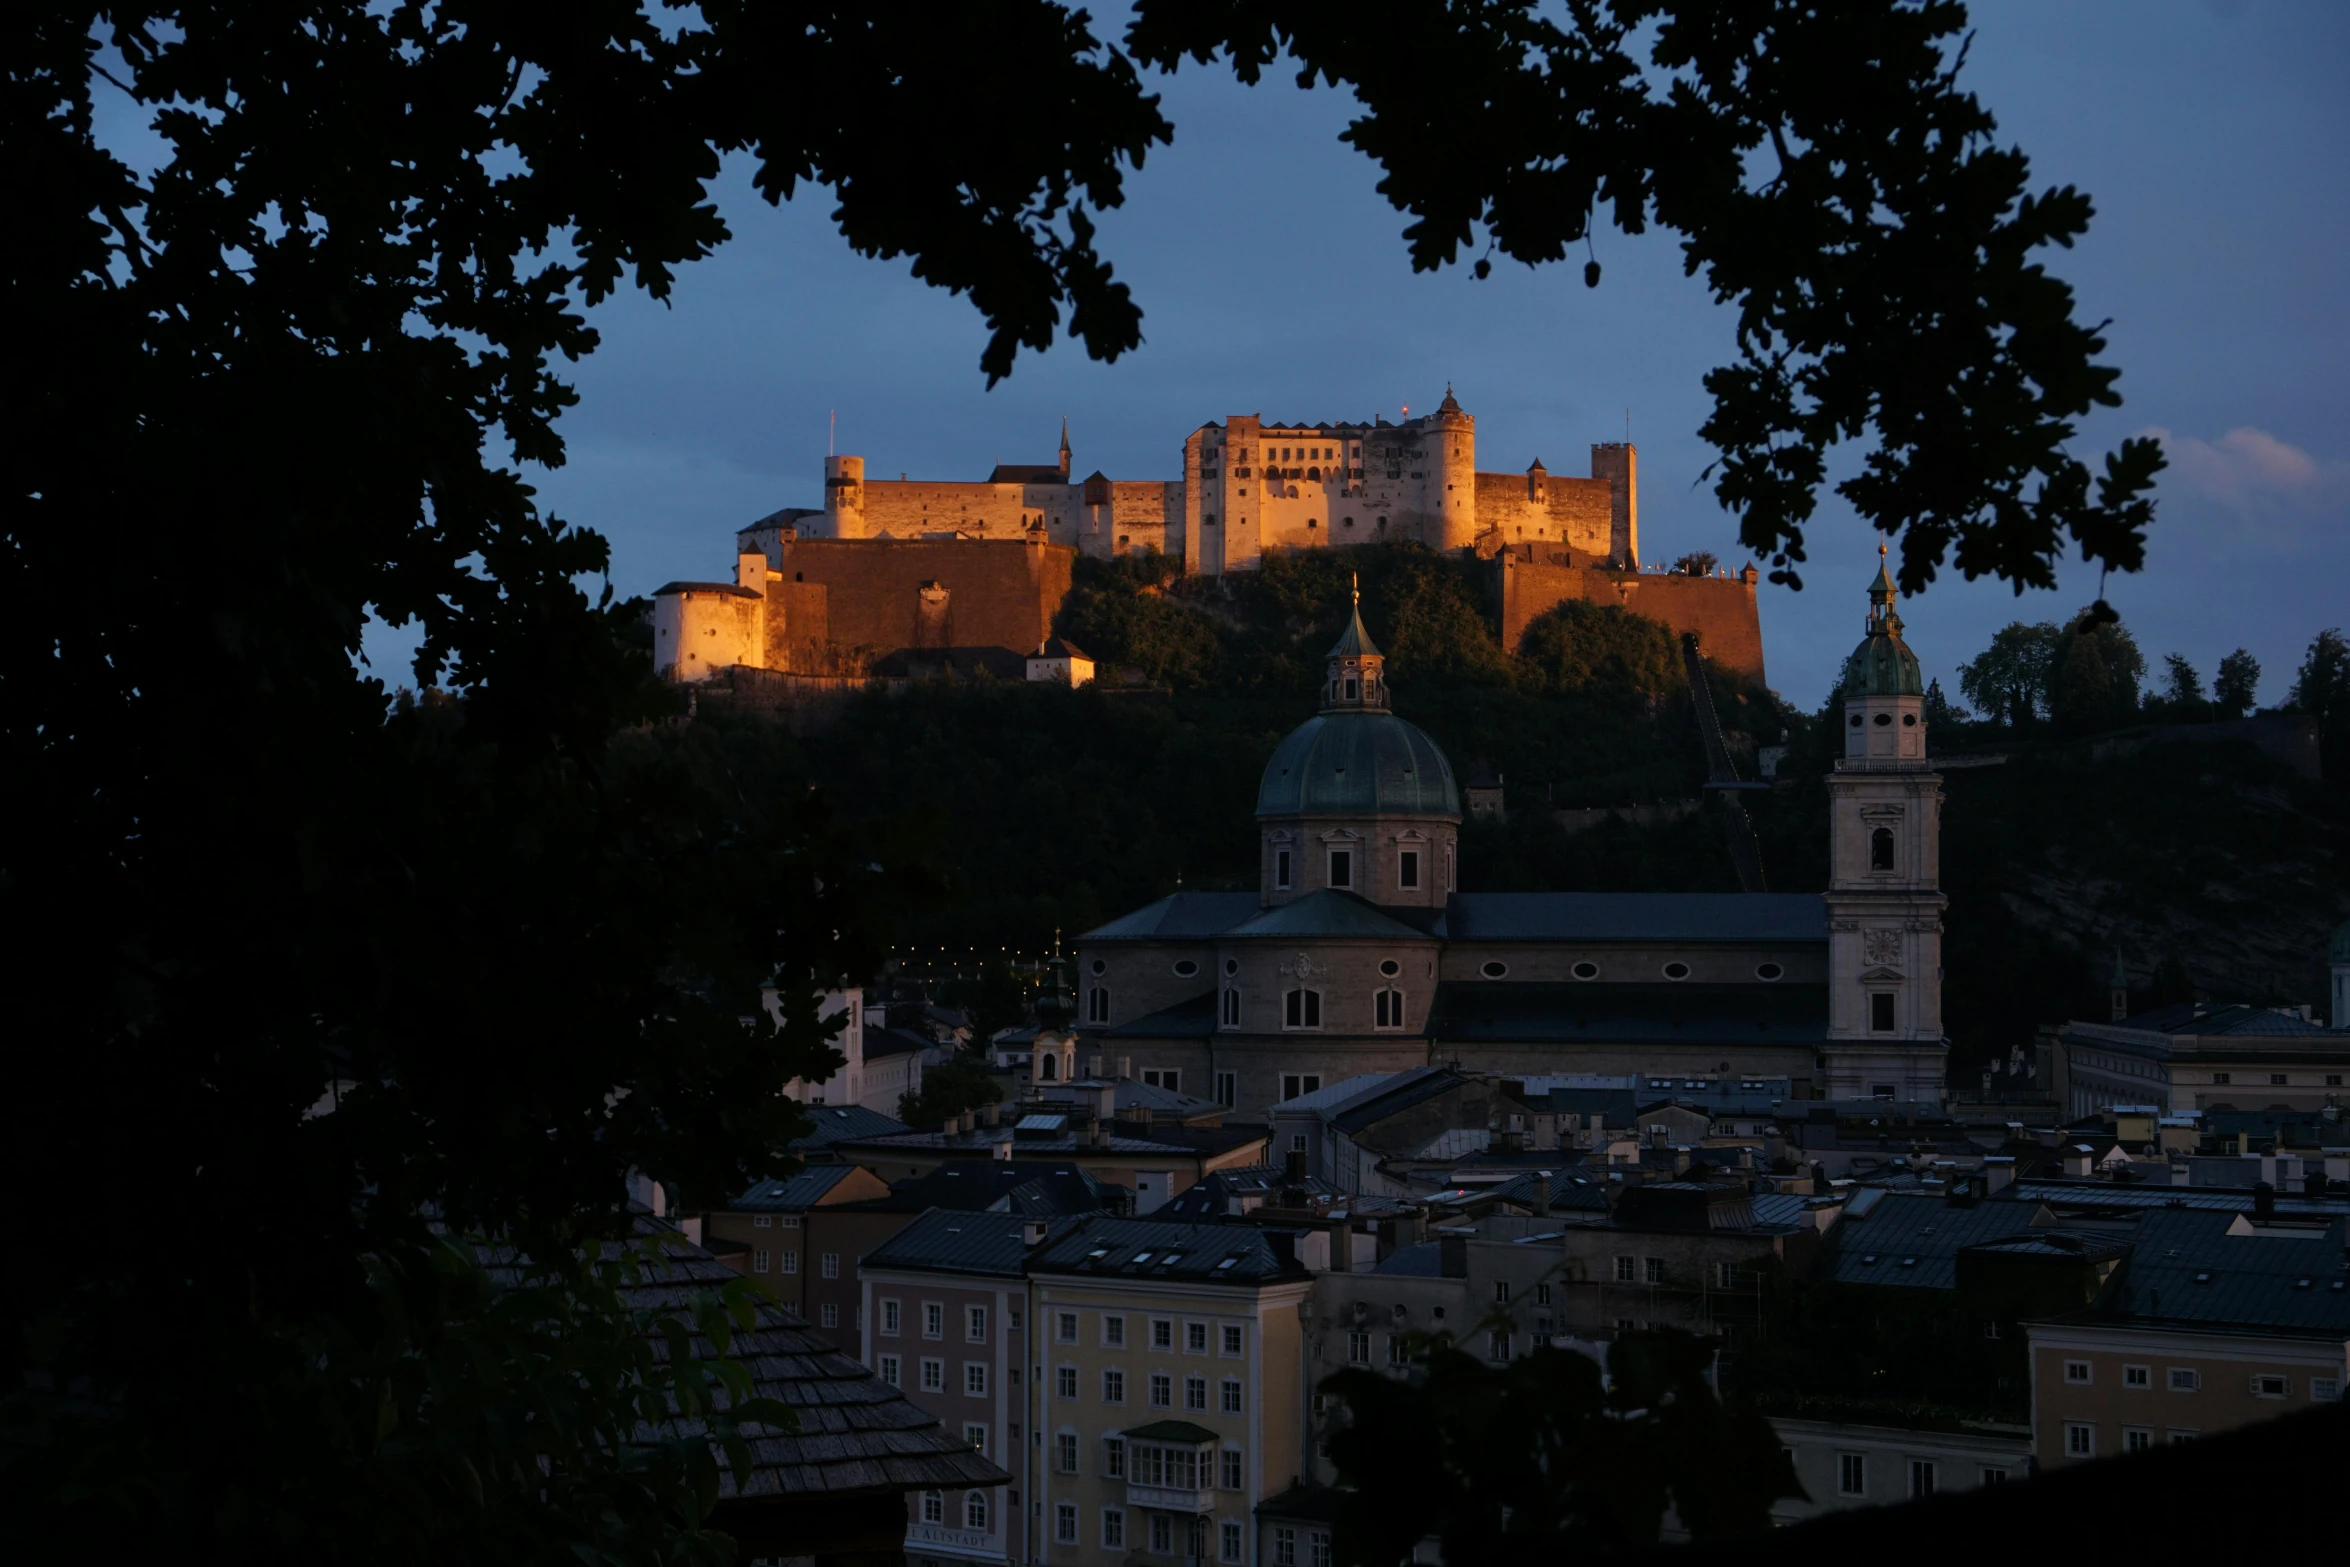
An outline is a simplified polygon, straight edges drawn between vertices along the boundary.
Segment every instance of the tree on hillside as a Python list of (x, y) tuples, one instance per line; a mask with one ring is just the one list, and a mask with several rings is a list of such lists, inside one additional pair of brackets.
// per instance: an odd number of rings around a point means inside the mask
[(2230, 719), (2242, 718), (2252, 711), (2256, 703), (2261, 670), (2259, 663), (2246, 649), (2239, 648), (2219, 660), (2213, 686), (2212, 706), (2219, 717)]
[(1702, 577), (1711, 575), (1719, 564), (1718, 557), (1710, 551), (1695, 551), (1683, 555), (1674, 560), (1668, 569), (1673, 573)]
[(2176, 721), (2194, 722), (2209, 716), (2209, 705), (2204, 692), (2200, 674), (2183, 654), (2174, 652), (2164, 656), (2164, 684), (2158, 698), (2150, 699), (2150, 705), (2159, 705), (2164, 716)]
[(1986, 651), (1960, 667), (1962, 693), (1989, 720), (2001, 722), (2014, 731), (2028, 728), (2047, 711), (2052, 666), (2061, 632), (2055, 624), (2013, 622), (1996, 634)]
[(2316, 635), (2298, 672), (2292, 692), (2293, 707), (2320, 720), (2325, 775), (2340, 780), (2344, 768), (2350, 765), (2350, 646), (2339, 629), (2327, 629)]
[(2050, 715), (2061, 733), (2085, 734), (2135, 721), (2139, 708), (2139, 689), (2144, 673), (2144, 658), (2126, 626), (2087, 609), (2060, 634), (2050, 662), (2047, 702)]
[(1925, 721), (1931, 733), (1939, 734), (1946, 744), (1956, 729), (1970, 720), (1970, 713), (1951, 704), (1936, 678), (1929, 681), (1924, 697), (1923, 708)]
[(1577, 692), (1599, 687), (1629, 693), (1654, 702), (1687, 688), (1687, 675), (1678, 642), (1666, 624), (1615, 606), (1570, 599), (1529, 622), (1518, 649), (1521, 666), (1538, 688), (1556, 692)]
[[(8, 514), (0, 801), (18, 824), (0, 862), (19, 1035), (10, 1152), (90, 1212), (145, 1214), (140, 1245), (55, 1247), (3, 1297), (12, 1448), (0, 1503), (34, 1555), (715, 1560), (701, 1476), (638, 1464), (628, 1433), (646, 1388), (607, 1364), (552, 1418), (520, 1401), (530, 1354), (616, 1327), (574, 1261), (628, 1227), (625, 1176), (651, 1170), (701, 1196), (775, 1170), (796, 1119), (773, 1087), (824, 1058), (817, 995), (878, 962), (882, 870), (804, 790), (766, 803), (669, 748), (612, 743), (671, 714), (608, 591), (606, 542), (542, 511), (517, 465), (562, 462), (563, 365), (595, 349), (586, 309), (631, 286), (659, 300), (729, 233), (713, 185), (734, 154), (770, 203), (821, 186), (847, 246), (970, 299), (988, 328), (979, 366), (992, 382), (1065, 331), (1103, 360), (1139, 344), (1142, 312), (1096, 242), (1096, 218), (1170, 128), (1135, 67), (1221, 56), (1251, 82), (1280, 51), (1359, 98), (1351, 141), (1383, 166), (1416, 265), (1442, 266), (1479, 238), (1529, 263), (1561, 259), (1596, 217), (1669, 228), (1739, 324), (1740, 361), (1712, 377), (1718, 493), (1787, 576), (1837, 440), (1874, 433), (1847, 498), (1902, 539), (1905, 587), (1943, 565), (2039, 582), (2066, 541), (2123, 570), (2140, 559), (2157, 448), (2129, 441), (2093, 472), (2064, 452), (2082, 413), (2116, 401), (2102, 341), (2041, 262), (2088, 223), (2079, 192), (2041, 191), (1956, 76), (1961, 8), (1876, 0), (1542, 10), (1526, 0), (1408, 1), (1382, 13), (1144, 3), (1121, 51), (1051, 0), (972, 6), (483, 8), (409, 0), (147, 8), (36, 1), (10, 10), (0, 108), (9, 158)], [(537, 1257), (535, 1339), (488, 1341), (445, 1277), (433, 1219)], [(413, 680), (457, 697), (400, 713), (359, 652), (370, 620), (418, 632)], [(1004, 774), (1074, 818), (1105, 809), (1020, 756)], [(168, 519), (170, 547), (114, 551), (94, 593), (91, 554), (141, 519)], [(786, 1022), (744, 1024), (740, 996), (776, 978)], [(471, 1364), (518, 1380), (430, 1382), (414, 1367)]]

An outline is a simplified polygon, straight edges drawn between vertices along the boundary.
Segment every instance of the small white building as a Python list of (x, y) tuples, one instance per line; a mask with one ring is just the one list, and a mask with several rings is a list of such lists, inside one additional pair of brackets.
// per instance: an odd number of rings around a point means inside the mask
[(1058, 637), (1044, 639), (1026, 659), (1026, 679), (1031, 682), (1050, 682), (1075, 687), (1091, 683), (1095, 677), (1095, 661), (1075, 646)]

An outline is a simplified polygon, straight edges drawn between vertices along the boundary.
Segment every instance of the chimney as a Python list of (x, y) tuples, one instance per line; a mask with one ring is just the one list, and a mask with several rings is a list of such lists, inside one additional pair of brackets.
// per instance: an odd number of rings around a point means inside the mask
[(1993, 1195), (2011, 1185), (2015, 1178), (2015, 1159), (2011, 1156), (1988, 1157), (1982, 1163), (1983, 1191), (1986, 1196)]
[(994, 1129), (1000, 1126), (1000, 1108), (998, 1104), (992, 1103), (982, 1107), (979, 1112), (980, 1124), (988, 1129)]
[(1045, 1220), (1032, 1218), (1023, 1221), (1022, 1234), (1024, 1246), (1033, 1248), (1043, 1243), (1048, 1233), (1048, 1225)]
[(1351, 1272), (1352, 1234), (1350, 1220), (1339, 1218), (1329, 1222), (1329, 1270), (1335, 1272)]
[(2258, 1222), (2266, 1222), (2274, 1218), (2276, 1189), (2270, 1182), (2257, 1182), (2253, 1189), (2254, 1202), (2253, 1217)]
[(1440, 1277), (1466, 1279), (1468, 1274), (1467, 1236), (1448, 1233), (1439, 1236)]
[(1105, 1057), (1097, 1052), (1089, 1057), (1088, 1075), (1093, 1078), (1099, 1078), (1105, 1075)]
[(1550, 1191), (1551, 1171), (1540, 1170), (1535, 1173), (1535, 1179), (1532, 1191), (1531, 1204), (1533, 1215), (1540, 1217), (1548, 1217), (1551, 1210)]
[(1118, 1076), (1122, 1079), (1131, 1079), (1132, 1075), (1131, 1056), (1120, 1056), (1118, 1060)]
[(1095, 1090), (1094, 1114), (1097, 1124), (1105, 1127), (1116, 1118), (1116, 1088), (1114, 1084), (1106, 1084)]

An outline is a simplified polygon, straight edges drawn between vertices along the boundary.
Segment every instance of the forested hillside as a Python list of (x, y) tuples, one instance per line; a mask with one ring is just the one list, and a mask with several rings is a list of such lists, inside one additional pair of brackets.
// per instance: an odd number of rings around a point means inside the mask
[[(817, 788), (898, 878), (902, 949), (1030, 953), (1177, 888), (1247, 888), (1256, 877), (1254, 799), (1261, 767), (1282, 735), (1314, 711), (1323, 653), (1342, 624), (1358, 573), (1366, 624), (1387, 654), (1395, 708), (1443, 744), (1463, 782), (1480, 770), (1506, 779), (1507, 821), (1464, 824), (1462, 885), (1483, 890), (1737, 890), (1719, 819), (1710, 808), (1639, 825), (1616, 817), (1572, 831), (1559, 811), (1695, 801), (1706, 772), (1677, 644), (1663, 624), (1586, 604), (1565, 604), (1535, 624), (1515, 655), (1497, 645), (1474, 569), (1407, 546), (1270, 557), (1264, 571), (1220, 585), (1173, 576), (1160, 561), (1087, 562), (1058, 629), (1098, 659), (1104, 679), (1086, 690), (986, 682), (863, 696), (823, 732), (800, 738), (759, 717), (716, 714), (646, 734), (642, 744), (680, 747), (727, 778), (746, 809)], [(2004, 761), (1948, 771), (1943, 864), (1950, 899), (1945, 1002), (1959, 1072), (2028, 1039), (2037, 1023), (2101, 1013), (2117, 948), (2143, 1002), (2196, 994), (2317, 1002), (2325, 931), (2350, 913), (2350, 810), (2340, 788), (2315, 784), (2247, 746), (2167, 744), (2099, 762), (2080, 695), (2084, 669), (2129, 668), (2136, 649), (2117, 625), (2085, 629), (2111, 656), (2094, 661), (2051, 627), (2038, 664), (2008, 665), (2010, 713), (1977, 723), (1934, 693), (1936, 751)], [(1758, 745), (1788, 745), (1779, 789), (1747, 797), (1773, 889), (1818, 889), (1826, 872), (1825, 776), (1838, 730), (1716, 671), (1715, 702), (1750, 778)], [(2126, 709), (2107, 676), (2109, 719), (2194, 716), (2138, 695), (2132, 674)]]

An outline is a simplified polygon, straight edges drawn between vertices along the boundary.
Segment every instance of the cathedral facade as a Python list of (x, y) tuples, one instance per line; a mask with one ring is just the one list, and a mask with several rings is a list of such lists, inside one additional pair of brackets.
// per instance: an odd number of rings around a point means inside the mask
[(1926, 758), (1922, 683), (1881, 565), (1865, 633), (1842, 682), (1846, 745), (1831, 782), (1832, 875), (1824, 894), (1481, 893), (1458, 886), (1459, 787), (1436, 742), (1391, 711), (1382, 658), (1356, 614), (1329, 655), (1320, 711), (1285, 738), (1268, 763), (1258, 790), (1259, 884), (1254, 892), (1179, 892), (1078, 938), (1081, 1050), (1124, 1062), (1132, 1074), (1252, 1113), (1351, 1075), (1444, 1063), (1509, 1075), (1639, 1074), (1676, 1085), (1792, 1081), (1799, 1096), (1939, 1105), (1947, 1054), (1940, 1013), (1939, 781)]

